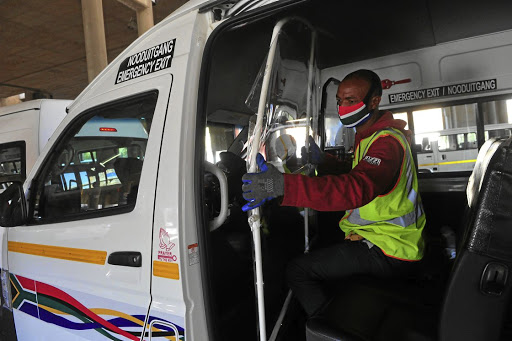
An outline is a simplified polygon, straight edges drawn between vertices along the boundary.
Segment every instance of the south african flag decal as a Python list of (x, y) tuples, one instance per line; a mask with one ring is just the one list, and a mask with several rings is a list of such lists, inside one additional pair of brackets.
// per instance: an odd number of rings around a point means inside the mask
[[(18, 275), (10, 274), (12, 300), (13, 308), (44, 321), (75, 332), (93, 330), (98, 333), (100, 339), (119, 341), (127, 340), (140, 341), (146, 315), (131, 315), (107, 308), (87, 308), (77, 300), (65, 292), (53, 286)], [(151, 316), (147, 319), (149, 325), (153, 320), (162, 321), (163, 325), (155, 322), (152, 329), (152, 337), (157, 337), (175, 341), (185, 341), (183, 328), (171, 322)], [(173, 330), (177, 330), (179, 334), (177, 339)]]

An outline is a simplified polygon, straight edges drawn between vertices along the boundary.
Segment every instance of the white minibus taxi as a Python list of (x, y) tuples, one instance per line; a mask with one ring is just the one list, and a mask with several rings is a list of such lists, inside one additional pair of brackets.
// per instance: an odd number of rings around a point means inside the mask
[(43, 99), (38, 99), (0, 108), (0, 178), (7, 176), (17, 175), (24, 180), (39, 156), (52, 134), (66, 115), (66, 106), (72, 102), (68, 100)]
[[(420, 172), (457, 172), (472, 171), (476, 162), (478, 153), (477, 136), (477, 126), (470, 126), (470, 127), (447, 129), (439, 131), (422, 133), (415, 136), (417, 140), (421, 141), (417, 149), (417, 153), (418, 167)], [(500, 123), (498, 124), (490, 124), (485, 126), (485, 140), (492, 138), (506, 138), (512, 135), (512, 125), (508, 123)]]
[[(324, 150), (349, 159), (355, 133), (340, 124), (336, 110), (336, 83), (350, 72), (362, 68), (374, 70), (383, 80), (382, 108), (403, 116), (418, 137), (412, 143), (421, 146), (420, 133), (476, 126), (476, 146), (487, 151), (494, 140), (485, 141), (485, 125), (509, 124), (507, 102), (512, 96), (512, 76), (509, 71), (512, 52), (511, 4), (495, 1), (474, 4), (432, 1), (367, 1), (349, 4), (341, 1), (191, 0), (130, 45), (68, 106), (69, 112), (23, 183), (13, 181), (0, 197), (0, 224), (7, 230), (2, 242), (2, 293), (4, 309), (12, 318), (17, 340), (287, 340), (302, 339), (315, 340), (494, 340), (511, 335), (506, 323), (510, 296), (508, 234), (486, 239), (486, 233), (465, 233), (466, 186), (470, 172), (422, 172), (420, 189), (428, 221), (429, 247), (421, 275), (403, 280), (347, 279), (334, 288), (335, 297), (323, 314), (307, 321), (286, 285), (285, 272), (288, 259), (343, 238), (337, 224), (340, 214), (281, 207), (275, 200), (247, 213), (242, 211), (241, 177), (247, 170), (256, 171), (255, 156), (261, 151), (271, 163), (283, 166), (278, 150), (295, 151), (286, 164), (288, 171), (315, 176), (315, 167), (301, 157), (301, 149), (310, 135)], [(462, 242), (455, 261), (444, 258), (440, 232), (449, 228), (458, 236), (485, 239), (465, 249)], [(284, 134), (296, 141), (292, 149), (277, 142)], [(487, 256), (486, 260), (466, 260), (467, 249), (473, 257)], [(488, 240), (501, 241), (487, 251)], [(460, 271), (479, 266), (471, 275)], [(468, 135), (463, 143), (475, 141)]]

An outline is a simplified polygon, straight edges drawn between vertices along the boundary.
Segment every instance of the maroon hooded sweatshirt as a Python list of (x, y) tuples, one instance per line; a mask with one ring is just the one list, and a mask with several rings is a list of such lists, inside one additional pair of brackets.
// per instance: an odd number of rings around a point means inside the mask
[[(395, 137), (389, 135), (377, 139), (371, 145), (366, 154), (370, 160), (380, 159), (381, 163), (375, 162), (370, 163), (362, 161), (347, 174), (310, 177), (298, 174), (284, 174), (284, 196), (281, 205), (285, 206), (306, 207), (312, 208), (318, 211), (341, 211), (358, 208), (367, 204), (377, 197), (390, 191), (397, 182), (404, 155), (404, 150), (401, 144)], [(375, 132), (387, 128), (396, 128), (402, 131), (404, 135), (409, 136), (405, 130), (406, 121), (394, 119), (391, 112), (385, 111), (374, 124), (365, 130), (356, 134), (355, 139), (355, 146), (358, 146), (361, 140), (370, 136)]]

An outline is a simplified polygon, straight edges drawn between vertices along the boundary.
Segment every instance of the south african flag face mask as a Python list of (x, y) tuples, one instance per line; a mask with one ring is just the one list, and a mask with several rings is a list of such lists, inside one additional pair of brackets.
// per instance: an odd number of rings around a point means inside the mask
[(375, 89), (375, 85), (373, 83), (363, 101), (351, 106), (342, 106), (338, 105), (338, 112), (341, 123), (346, 127), (350, 128), (358, 126), (366, 122), (370, 118), (371, 112), (369, 108), (369, 102)]

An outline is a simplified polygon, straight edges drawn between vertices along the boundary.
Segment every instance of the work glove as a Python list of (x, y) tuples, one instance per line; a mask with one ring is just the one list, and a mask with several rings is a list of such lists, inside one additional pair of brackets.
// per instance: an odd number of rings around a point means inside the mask
[[(309, 160), (311, 164), (318, 165), (324, 162), (324, 154), (321, 150), (320, 148), (315, 142), (312, 136), (308, 136), (309, 150), (310, 158)], [(308, 164), (308, 159), (305, 146), (301, 148), (301, 157), (302, 163), (304, 166), (307, 162)]]
[(241, 208), (245, 212), (260, 206), (267, 201), (280, 196), (284, 195), (284, 176), (275, 166), (266, 163), (264, 157), (258, 153), (256, 160), (261, 172), (257, 173), (247, 173), (243, 175), (242, 180), (243, 184), (242, 189), (244, 199), (249, 202)]

